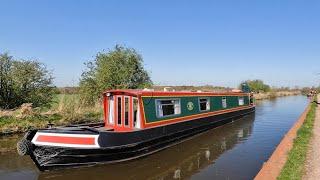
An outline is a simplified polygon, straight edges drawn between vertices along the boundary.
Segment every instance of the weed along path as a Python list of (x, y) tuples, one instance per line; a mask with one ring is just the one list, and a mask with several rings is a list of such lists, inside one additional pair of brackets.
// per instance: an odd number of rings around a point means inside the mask
[[(307, 155), (307, 158), (305, 166), (305, 174), (303, 177), (303, 179), (308, 180), (320, 179), (320, 106), (318, 106), (316, 110), (316, 114), (315, 119), (313, 131), (313, 136), (312, 136)], [(317, 97), (318, 102), (320, 101), (320, 97), (318, 94), (318, 99)]]

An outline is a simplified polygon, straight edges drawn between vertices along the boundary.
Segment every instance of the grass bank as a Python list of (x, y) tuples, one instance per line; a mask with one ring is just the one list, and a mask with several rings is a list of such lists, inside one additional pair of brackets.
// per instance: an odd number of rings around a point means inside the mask
[(317, 104), (312, 104), (310, 109), (304, 122), (300, 129), (298, 130), (296, 139), (294, 141), (293, 147), (289, 152), (287, 161), (278, 178), (276, 179), (281, 180), (288, 180), (301, 179), (303, 175), (304, 165), (305, 164), (308, 147), (312, 134), (315, 117), (316, 108)]
[(50, 108), (37, 108), (31, 109), (26, 115), (21, 108), (13, 110), (0, 111), (0, 135), (19, 133), (25, 132), (31, 129), (47, 127), (48, 123), (52, 123), (56, 126), (85, 123), (96, 122), (102, 121), (103, 113), (102, 105), (99, 102), (95, 105), (90, 107), (81, 105), (78, 94), (57, 94), (54, 98)]
[(270, 91), (272, 92), (262, 93), (258, 93), (254, 94), (255, 99), (257, 100), (270, 99), (278, 97), (289, 96), (300, 95), (301, 93), (301, 91)]

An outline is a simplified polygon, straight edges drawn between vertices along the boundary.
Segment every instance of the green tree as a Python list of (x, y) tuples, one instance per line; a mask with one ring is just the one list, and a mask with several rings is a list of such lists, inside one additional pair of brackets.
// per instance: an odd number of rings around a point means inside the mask
[(17, 107), (24, 103), (32, 103), (34, 107), (45, 106), (49, 106), (53, 96), (53, 87), (52, 83), (53, 79), (50, 73), (43, 64), (36, 61), (29, 61), (21, 60), (23, 61), (14, 60), (12, 56), (10, 56), (6, 53), (0, 55), (0, 108), (4, 109), (8, 109)]
[(93, 61), (86, 63), (87, 70), (83, 72), (80, 81), (80, 92), (81, 98), (83, 103), (90, 105), (96, 102), (104, 90), (117, 89), (135, 89), (147, 87), (151, 86), (152, 82), (148, 73), (143, 66), (143, 60), (141, 56), (134, 49), (116, 45), (114, 49), (110, 50), (107, 52), (99, 52)]
[(270, 86), (266, 84), (261, 80), (257, 80), (259, 79), (255, 80), (248, 80), (241, 83), (241, 84), (246, 83), (247, 83), (251, 91), (256, 92), (269, 92), (271, 90)]

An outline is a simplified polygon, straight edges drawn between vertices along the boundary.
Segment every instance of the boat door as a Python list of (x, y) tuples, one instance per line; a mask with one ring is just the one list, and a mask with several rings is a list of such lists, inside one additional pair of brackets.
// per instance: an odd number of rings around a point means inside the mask
[(113, 95), (115, 96), (111, 96), (105, 97), (105, 117), (106, 127), (112, 128), (119, 131), (124, 130), (124, 131), (131, 130), (134, 128), (140, 128), (141, 122), (140, 124), (139, 109), (138, 98), (130, 96), (122, 95)]
[(130, 128), (130, 124), (129, 119), (132, 119), (128, 116), (132, 113), (129, 113), (130, 109), (130, 97), (128, 96), (124, 96), (120, 95), (122, 96), (115, 96), (115, 116), (114, 114), (115, 120), (115, 128), (120, 130), (121, 129), (125, 129)]

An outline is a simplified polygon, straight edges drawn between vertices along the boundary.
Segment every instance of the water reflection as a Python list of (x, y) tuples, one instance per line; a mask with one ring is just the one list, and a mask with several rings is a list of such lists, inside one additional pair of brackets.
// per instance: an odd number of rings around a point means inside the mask
[(22, 157), (18, 156), (16, 152), (15, 151), (16, 144), (18, 140), (23, 135), (16, 135), (12, 136), (4, 136), (0, 137), (0, 179), (20, 179), (25, 178), (30, 179), (34, 179), (38, 177), (38, 173), (35, 169), (33, 162), (32, 162), (28, 156)]

